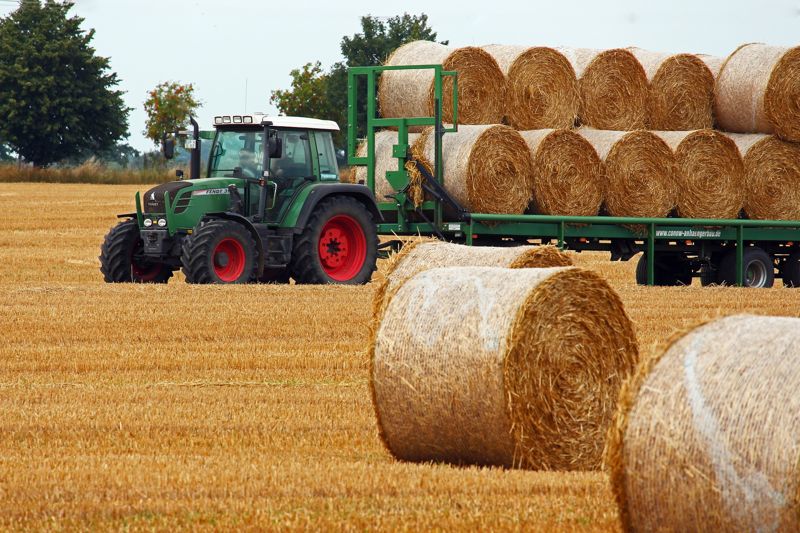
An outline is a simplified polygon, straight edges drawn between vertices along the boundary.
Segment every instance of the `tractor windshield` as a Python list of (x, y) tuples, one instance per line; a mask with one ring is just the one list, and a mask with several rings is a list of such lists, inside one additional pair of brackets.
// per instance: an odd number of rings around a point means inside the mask
[(237, 168), (241, 170), (243, 176), (247, 177), (256, 178), (261, 175), (263, 162), (263, 130), (238, 131), (220, 130), (217, 134), (211, 152), (209, 171), (209, 177), (231, 177)]
[[(209, 177), (232, 177), (237, 168), (241, 170), (243, 176), (254, 178), (260, 177), (263, 169), (263, 130), (219, 130), (211, 152)], [(271, 171), (276, 179), (285, 178), (308, 178), (314, 176), (308, 131), (300, 130), (280, 130), (276, 133), (281, 140), (283, 149), (280, 158), (271, 159)], [(325, 173), (337, 173), (334, 164), (326, 164)]]

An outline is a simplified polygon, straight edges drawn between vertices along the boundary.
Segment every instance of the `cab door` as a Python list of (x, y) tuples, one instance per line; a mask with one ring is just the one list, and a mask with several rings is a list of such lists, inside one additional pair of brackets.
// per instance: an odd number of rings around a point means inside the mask
[(311, 148), (311, 132), (304, 130), (292, 129), (290, 130), (278, 130), (277, 134), (282, 144), (282, 153), (280, 158), (274, 158), (270, 160), (270, 168), (271, 180), (275, 185), (274, 204), (269, 205), (266, 218), (268, 222), (276, 223), (280, 221), (290, 205), (292, 200), (301, 189), (317, 179), (317, 161)]

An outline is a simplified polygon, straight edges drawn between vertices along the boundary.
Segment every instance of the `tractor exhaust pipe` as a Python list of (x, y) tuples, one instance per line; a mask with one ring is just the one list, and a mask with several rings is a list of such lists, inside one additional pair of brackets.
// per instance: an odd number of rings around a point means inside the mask
[(195, 118), (190, 116), (190, 122), (193, 128), (193, 138), (195, 145), (194, 149), (191, 151), (190, 160), (190, 179), (194, 180), (200, 178), (201, 152), (201, 143), (199, 125)]

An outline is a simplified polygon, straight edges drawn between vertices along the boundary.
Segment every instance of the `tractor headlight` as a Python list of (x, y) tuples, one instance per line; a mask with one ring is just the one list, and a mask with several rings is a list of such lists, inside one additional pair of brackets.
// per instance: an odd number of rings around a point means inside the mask
[(162, 218), (158, 220), (158, 226), (162, 228), (165, 227), (166, 227), (167, 223), (166, 219)]
[(144, 227), (151, 227), (153, 223), (152, 219), (148, 219), (150, 218), (146, 219), (143, 222)]

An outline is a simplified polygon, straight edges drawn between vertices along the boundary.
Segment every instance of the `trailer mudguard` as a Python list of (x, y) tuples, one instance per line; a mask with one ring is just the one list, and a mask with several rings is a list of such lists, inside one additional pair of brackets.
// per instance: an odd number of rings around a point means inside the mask
[(378, 208), (372, 191), (365, 185), (341, 183), (320, 183), (307, 188), (299, 195), (295, 199), (281, 224), (282, 227), (293, 228), (295, 233), (302, 233), (312, 212), (319, 202), (332, 195), (353, 197), (364, 205), (372, 215), (376, 223), (384, 220)]

